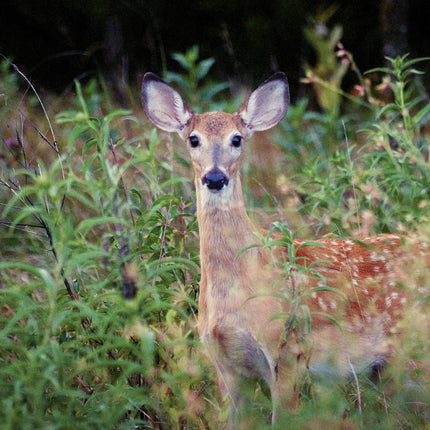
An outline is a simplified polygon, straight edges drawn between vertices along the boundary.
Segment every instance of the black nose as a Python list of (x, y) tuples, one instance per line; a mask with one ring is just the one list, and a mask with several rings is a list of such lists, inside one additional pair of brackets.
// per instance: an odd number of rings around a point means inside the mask
[(222, 189), (224, 186), (228, 185), (229, 180), (227, 176), (217, 168), (215, 168), (206, 174), (202, 179), (202, 184), (207, 186), (210, 190), (214, 190), (218, 191)]

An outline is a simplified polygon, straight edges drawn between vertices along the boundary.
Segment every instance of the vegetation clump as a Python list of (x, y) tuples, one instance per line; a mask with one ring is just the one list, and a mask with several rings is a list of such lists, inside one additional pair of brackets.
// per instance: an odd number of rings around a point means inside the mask
[[(118, 109), (101, 78), (76, 84), (76, 94), (67, 98), (42, 100), (16, 67), (13, 71), (4, 60), (0, 73), (8, 79), (1, 106), (0, 200), (2, 239), (0, 269), (0, 421), (3, 429), (30, 428), (207, 429), (224, 428), (229, 400), (219, 398), (214, 373), (201, 348), (195, 331), (199, 277), (198, 234), (189, 164), (183, 149), (153, 129), (143, 117), (139, 102), (130, 97), (128, 110)], [(430, 240), (429, 215), (430, 176), (428, 123), (430, 112), (427, 95), (420, 89), (417, 65), (421, 60), (405, 56), (388, 60), (390, 67), (378, 68), (358, 77), (354, 91), (345, 94), (340, 81), (323, 81), (309, 70), (307, 82), (336, 92), (335, 107), (329, 113), (324, 107), (311, 109), (309, 98), (294, 102), (270, 144), (265, 136), (255, 136), (253, 147), (243, 169), (244, 189), (254, 217), (267, 224), (280, 217), (288, 224), (275, 223), (289, 244), (299, 233), (304, 239), (325, 235), (339, 236), (398, 231)], [(290, 428), (425, 428), (429, 422), (430, 386), (426, 359), (430, 354), (428, 319), (416, 321), (412, 315), (406, 320), (397, 358), (377, 382), (360, 375), (342, 385), (304, 383), (300, 407), (288, 416)], [(227, 82), (204, 87), (200, 83), (208, 78), (213, 59), (199, 61), (197, 48), (174, 57), (184, 69), (184, 74), (166, 74), (165, 79), (192, 92), (190, 101), (208, 109), (235, 109), (222, 98)], [(413, 282), (421, 287), (421, 306), (429, 305), (428, 274), (418, 271)], [(255, 407), (271, 422), (264, 387), (256, 388)], [(331, 54), (351, 68), (356, 63), (341, 44)], [(22, 81), (31, 90), (20, 100)], [(307, 313), (303, 312), (302, 322), (311, 330)], [(276, 159), (267, 174), (267, 158)], [(270, 238), (258, 238), (270, 245)]]

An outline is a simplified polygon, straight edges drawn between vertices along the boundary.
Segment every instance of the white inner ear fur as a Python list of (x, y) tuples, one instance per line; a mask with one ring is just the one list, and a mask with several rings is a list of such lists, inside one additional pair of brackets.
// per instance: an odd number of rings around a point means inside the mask
[(284, 116), (288, 107), (286, 93), (288, 89), (285, 82), (281, 80), (274, 80), (262, 85), (253, 92), (246, 103), (245, 107), (240, 114), (242, 119), (250, 130), (257, 131), (261, 131), (266, 130), (276, 125)]
[(155, 125), (163, 130), (170, 132), (176, 132), (180, 133), (184, 128), (191, 117), (191, 113), (187, 108), (180, 95), (172, 88), (163, 82), (153, 80), (146, 83), (145, 88), (147, 105), (145, 106), (147, 115)]

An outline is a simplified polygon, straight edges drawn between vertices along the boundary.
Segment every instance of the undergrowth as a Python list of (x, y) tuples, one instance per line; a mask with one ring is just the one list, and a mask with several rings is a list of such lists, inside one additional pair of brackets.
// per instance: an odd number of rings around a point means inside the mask
[[(145, 428), (167, 429), (224, 428), (228, 399), (219, 399), (213, 370), (202, 351), (195, 331), (199, 280), (198, 235), (188, 161), (181, 148), (160, 134), (144, 120), (140, 107), (130, 100), (130, 110), (117, 109), (101, 78), (84, 85), (76, 81), (76, 95), (65, 97), (61, 112), (46, 111), (34, 88), (24, 95), (21, 86), (29, 86), (24, 76), (4, 61), (0, 72), (6, 77), (1, 109), (1, 221), (2, 225), (0, 311), (0, 420), (3, 428), (75, 428)], [(413, 83), (419, 72), (412, 67), (419, 61), (404, 57), (389, 60), (390, 67), (371, 70), (372, 79), (384, 77), (380, 88), (365, 75), (359, 78), (360, 95), (343, 94), (340, 87), (332, 89), (342, 95), (334, 113), (310, 111), (306, 98), (292, 105), (275, 138), (278, 157), (289, 170), (273, 165), (273, 175), (257, 184), (266, 194), (252, 194), (252, 178), (263, 166), (248, 160), (243, 174), (248, 200), (257, 213), (268, 211), (276, 199), (284, 201), (286, 214), (294, 212), (288, 227), (293, 230), (308, 223), (317, 233), (337, 235), (394, 231), (428, 233), (429, 161), (428, 100)], [(428, 424), (428, 407), (407, 412), (402, 405), (409, 400), (408, 390), (397, 390), (405, 385), (404, 372), (393, 363), (393, 369), (378, 387), (363, 379), (358, 386), (367, 403), (360, 411), (357, 407), (357, 385), (320, 388), (314, 400), (305, 402), (288, 417), (291, 428), (416, 428)], [(184, 75), (165, 75), (185, 93), (193, 91), (191, 103), (202, 104), (209, 109), (229, 106), (219, 95), (228, 86), (225, 82), (202, 88), (200, 82), (207, 78), (213, 59), (198, 62), (198, 49), (174, 56), (185, 69)], [(428, 333), (422, 327), (402, 350), (403, 359), (418, 362), (429, 352)], [(422, 367), (415, 368), (414, 384), (420, 383), (429, 401), (427, 378)], [(353, 64), (351, 55), (341, 47), (337, 55)], [(256, 402), (264, 405), (264, 390), (256, 390)], [(277, 195), (269, 193), (273, 183), (281, 190)], [(320, 78), (308, 75), (309, 84)], [(308, 325), (308, 316), (302, 307), (304, 321)], [(267, 418), (271, 412), (261, 407)], [(62, 105), (53, 98), (52, 106)]]

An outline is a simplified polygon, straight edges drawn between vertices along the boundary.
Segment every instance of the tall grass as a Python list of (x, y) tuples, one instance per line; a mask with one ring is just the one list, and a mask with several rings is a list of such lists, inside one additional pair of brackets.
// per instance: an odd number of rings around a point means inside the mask
[[(2, 224), (0, 310), (0, 420), (3, 428), (108, 428), (207, 429), (224, 428), (228, 399), (220, 399), (214, 379), (214, 371), (203, 354), (195, 331), (199, 279), (198, 234), (188, 160), (182, 148), (144, 121), (140, 106), (130, 99), (130, 110), (118, 109), (100, 78), (83, 85), (76, 81), (76, 93), (59, 100), (53, 97), (46, 100), (47, 114), (43, 113), (35, 92), (22, 93), (23, 77), (4, 62), (0, 68), (6, 83), (1, 110), (1, 220)], [(260, 144), (272, 149), (290, 170), (274, 164), (271, 177), (262, 170), (265, 164), (248, 159), (244, 168), (245, 191), (256, 216), (267, 211), (277, 198), (279, 208), (293, 215), (288, 226), (291, 230), (311, 223), (310, 231), (339, 235), (364, 232), (399, 231), (428, 235), (428, 102), (414, 84), (415, 62), (405, 57), (391, 60), (392, 67), (373, 71), (371, 76), (389, 76), (383, 82), (388, 93), (381, 93), (369, 80), (363, 98), (348, 97), (335, 116), (309, 110), (306, 99), (293, 104), (272, 145), (262, 135), (254, 140), (255, 152)], [(290, 428), (415, 428), (428, 426), (428, 406), (414, 401), (417, 390), (424, 401), (430, 402), (428, 374), (421, 363), (429, 353), (427, 321), (414, 322), (411, 315), (398, 360), (376, 386), (365, 378), (345, 384), (323, 384), (316, 386), (316, 396), (306, 400), (305, 390), (300, 409), (287, 415)], [(194, 49), (175, 58), (184, 66), (185, 74), (165, 76), (185, 90), (192, 87), (195, 103), (204, 103), (208, 110), (228, 106), (219, 95), (228, 85), (222, 82), (209, 89), (200, 85), (208, 73), (213, 60), (198, 61), (198, 51)], [(263, 417), (269, 419), (270, 411), (262, 386), (255, 393), (256, 404)], [(426, 281), (418, 278), (414, 282), (427, 288)], [(62, 105), (60, 113), (48, 108)]]

